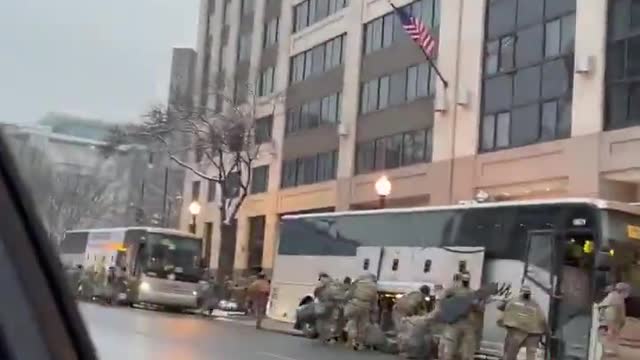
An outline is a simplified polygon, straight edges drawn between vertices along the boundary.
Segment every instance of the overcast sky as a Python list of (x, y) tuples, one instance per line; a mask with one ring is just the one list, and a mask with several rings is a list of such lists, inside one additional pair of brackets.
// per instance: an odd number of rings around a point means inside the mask
[(176, 46), (195, 47), (197, 24), (198, 0), (0, 0), (0, 122), (32, 123), (50, 111), (67, 112), (117, 122), (136, 120), (151, 104), (166, 101), (171, 60), (171, 49)]

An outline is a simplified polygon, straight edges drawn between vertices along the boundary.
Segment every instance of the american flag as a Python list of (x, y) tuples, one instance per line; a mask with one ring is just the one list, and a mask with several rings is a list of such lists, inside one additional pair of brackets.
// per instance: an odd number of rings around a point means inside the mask
[(435, 52), (437, 43), (429, 28), (419, 19), (414, 17), (409, 14), (402, 8), (398, 8), (392, 4), (391, 5), (399, 18), (404, 29), (410, 37), (423, 51), (428, 58), (432, 58)]

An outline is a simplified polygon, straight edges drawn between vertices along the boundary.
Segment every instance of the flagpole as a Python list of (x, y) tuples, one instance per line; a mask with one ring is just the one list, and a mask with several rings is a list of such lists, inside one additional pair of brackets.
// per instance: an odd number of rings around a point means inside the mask
[[(448, 88), (448, 83), (445, 79), (440, 71), (435, 64), (432, 59), (427, 53), (423, 47), (419, 46), (422, 52), (423, 53), (432, 69), (433, 69), (440, 80), (443, 84), (444, 88)], [(386, 0), (389, 4), (394, 10), (394, 11), (398, 13), (399, 9), (393, 4), (391, 0)]]
[(422, 49), (422, 51), (425, 56), (426, 57), (428, 62), (431, 67), (436, 73), (436, 74), (443, 84), (444, 88), (448, 88), (448, 83), (444, 78), (437, 66), (434, 64), (433, 60), (429, 57), (424, 49)]

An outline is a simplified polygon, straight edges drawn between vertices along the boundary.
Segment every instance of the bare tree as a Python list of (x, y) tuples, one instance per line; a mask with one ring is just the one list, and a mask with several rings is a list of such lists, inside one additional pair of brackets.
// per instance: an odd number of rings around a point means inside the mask
[(85, 227), (89, 227), (108, 216), (111, 211), (116, 208), (114, 199), (109, 189), (109, 183), (96, 173), (88, 175), (57, 170), (48, 160), (45, 154), (38, 150), (34, 150), (39, 161), (21, 163), (22, 174), (32, 191), (32, 195), (48, 232), (50, 239), (56, 243), (60, 241), (65, 231)]
[[(215, 183), (220, 189), (218, 207), (221, 221), (217, 222), (222, 238), (220, 253), (226, 255), (219, 258), (218, 271), (223, 275), (229, 275), (233, 268), (233, 259), (235, 252), (237, 214), (249, 193), (252, 180), (252, 169), (260, 151), (260, 144), (256, 140), (256, 97), (252, 86), (248, 86), (240, 92), (246, 95), (241, 103), (233, 96), (229, 96), (223, 92), (217, 93), (216, 99), (227, 105), (223, 111), (205, 106), (196, 105), (190, 100), (175, 101), (171, 104), (154, 106), (143, 118), (143, 123), (134, 129), (114, 129), (109, 140), (111, 150), (126, 143), (150, 141), (161, 146), (172, 161), (204, 180)], [(273, 100), (269, 103), (272, 116), (280, 99), (279, 95), (272, 95)], [(185, 154), (193, 154), (192, 160), (188, 160)]]
[(109, 190), (109, 184), (98, 176), (67, 173), (55, 173), (52, 178), (51, 192), (45, 205), (43, 216), (47, 224), (50, 237), (59, 241), (65, 231), (85, 227), (90, 227), (109, 216), (112, 209), (116, 208), (115, 201)]

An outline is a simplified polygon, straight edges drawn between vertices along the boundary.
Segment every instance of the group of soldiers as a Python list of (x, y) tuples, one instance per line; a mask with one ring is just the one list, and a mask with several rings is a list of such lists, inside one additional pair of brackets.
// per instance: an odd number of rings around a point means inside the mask
[(83, 266), (79, 265), (66, 269), (67, 278), (71, 287), (80, 299), (89, 300), (94, 298), (98, 298), (109, 303), (116, 301), (118, 294), (126, 291), (126, 277), (125, 275), (126, 269), (113, 266), (107, 267), (102, 264), (97, 264), (84, 269)]
[[(334, 280), (324, 273), (319, 274), (319, 281), (315, 291), (316, 302), (313, 306), (315, 325), (319, 338), (329, 344), (340, 341), (346, 329), (346, 344), (356, 350), (371, 348), (399, 354), (403, 357), (424, 359), (437, 358), (447, 360), (471, 360), (479, 349), (483, 326), (486, 297), (474, 297), (475, 292), (470, 287), (471, 275), (467, 272), (455, 274), (453, 285), (437, 294), (437, 301), (427, 285), (398, 297), (392, 307), (391, 316), (394, 330), (384, 333), (377, 322), (382, 317), (376, 277), (371, 274), (364, 274), (352, 282), (348, 277), (343, 281)], [(504, 360), (515, 360), (520, 349), (525, 346), (528, 360), (534, 360), (537, 347), (547, 330), (544, 312), (531, 296), (531, 288), (522, 285), (519, 296), (504, 301), (498, 307), (504, 313), (498, 324), (506, 329)], [(467, 312), (453, 319), (442, 313), (451, 299), (473, 299)]]

